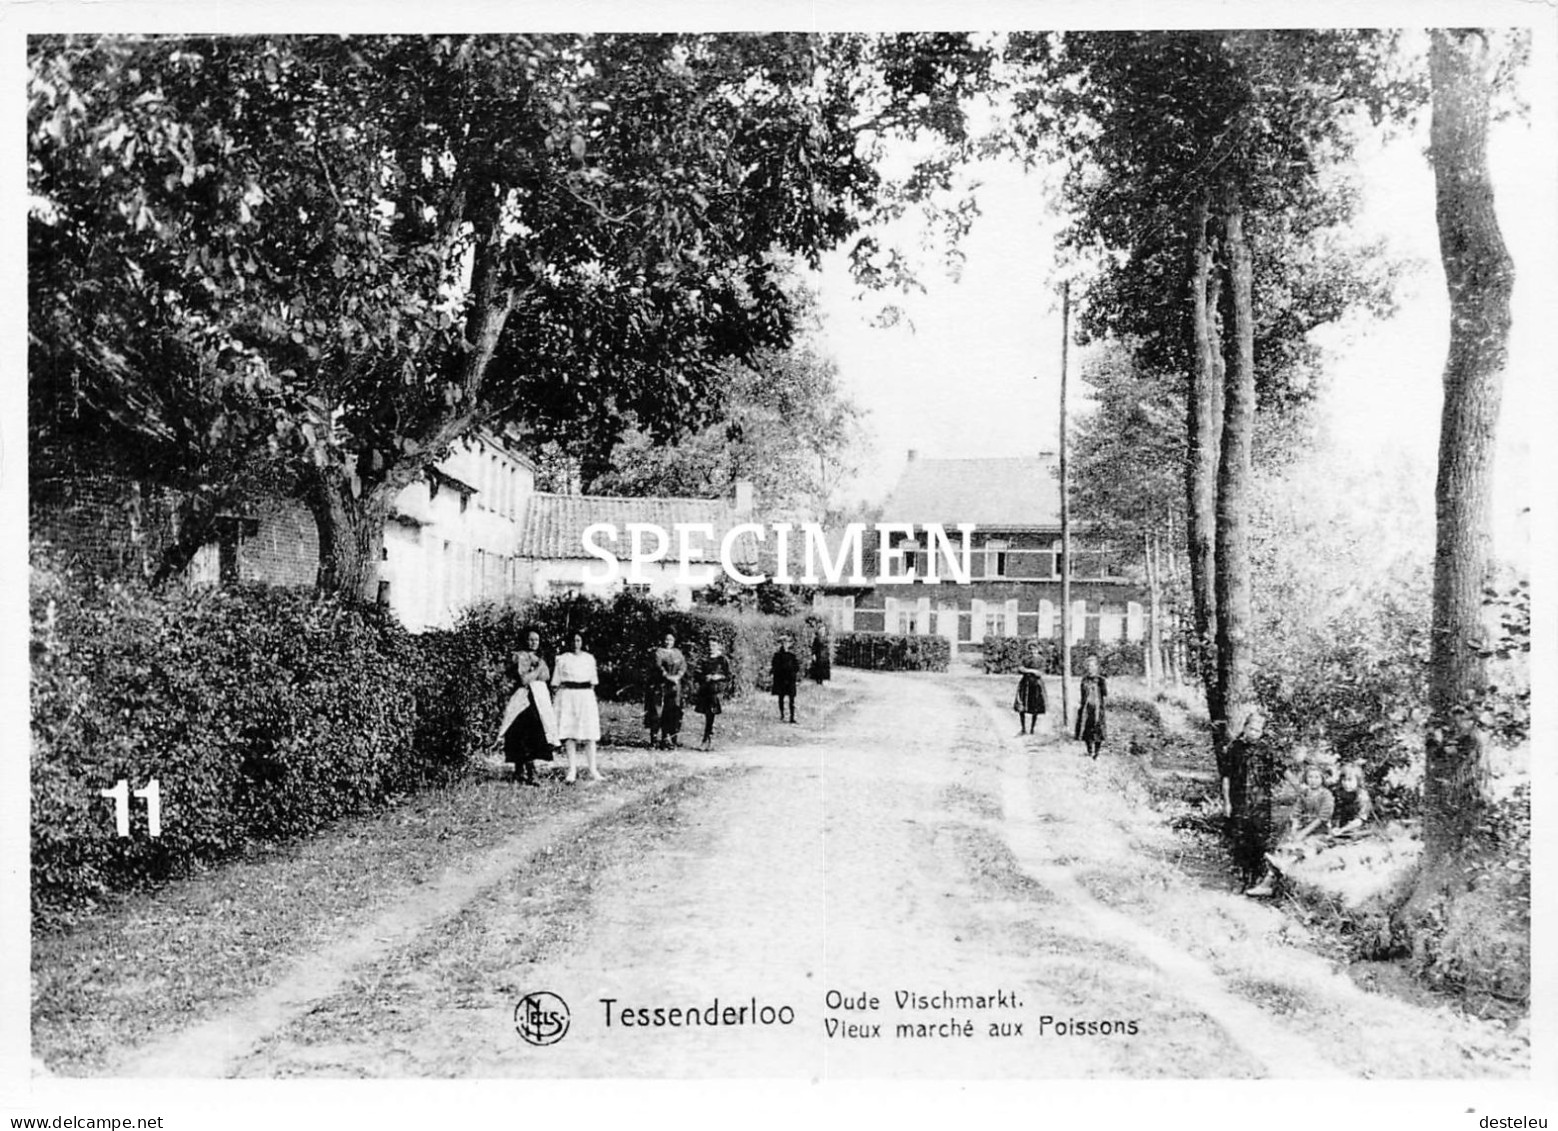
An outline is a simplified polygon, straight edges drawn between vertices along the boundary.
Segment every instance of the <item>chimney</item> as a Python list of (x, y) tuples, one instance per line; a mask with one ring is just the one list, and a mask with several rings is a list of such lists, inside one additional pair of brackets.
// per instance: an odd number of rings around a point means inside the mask
[(737, 479), (734, 483), (734, 510), (737, 514), (750, 515), (753, 510), (753, 485), (751, 481), (746, 479)]
[(916, 461), (918, 453), (916, 449), (908, 449), (907, 454), (907, 460), (910, 462)]

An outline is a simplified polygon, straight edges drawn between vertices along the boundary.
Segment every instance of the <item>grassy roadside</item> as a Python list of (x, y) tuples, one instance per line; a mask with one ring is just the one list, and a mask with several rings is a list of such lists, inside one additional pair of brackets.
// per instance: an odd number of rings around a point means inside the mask
[[(557, 765), (542, 789), (521, 789), (510, 783), (508, 767), (478, 767), (469, 780), (404, 798), (379, 814), (345, 820), (304, 841), (255, 846), (249, 854), (147, 891), (130, 892), (60, 927), (34, 931), (32, 942), (32, 1052), (51, 1071), (73, 1075), (104, 1070), (109, 1058), (229, 1007), (282, 978), (299, 960), (360, 928), (413, 891), (517, 834), (575, 813), (593, 798), (653, 792), (685, 774), (676, 754), (645, 750), (639, 707), (628, 704), (604, 704), (601, 763), (606, 782), (563, 787)], [(742, 743), (792, 744), (811, 740), (847, 697), (835, 686), (821, 688), (803, 687), (796, 726), (779, 723), (771, 696), (753, 694), (728, 704), (717, 726), (715, 751)]]
[[(1052, 831), (1055, 858), (1096, 901), (1128, 915), (1181, 950), (1207, 963), (1233, 993), (1283, 1019), (1284, 1027), (1309, 1038), (1336, 1063), (1369, 1077), (1515, 1076), (1529, 1068), (1529, 1039), (1503, 1024), (1468, 1015), (1450, 999), (1418, 989), (1404, 993), (1362, 993), (1345, 942), (1330, 924), (1297, 902), (1274, 903), (1244, 898), (1209, 815), (1213, 784), (1195, 736), (1165, 722), (1152, 702), (1127, 707), (1131, 689), (1111, 687), (1110, 739), (1098, 761), (1087, 760), (1076, 743), (1058, 735), (1031, 741), (1036, 819)], [(970, 675), (987, 699), (1010, 695), (1009, 680)], [(1361, 989), (1396, 989), (1390, 983)]]
[(450, 1011), (509, 1009), (526, 989), (524, 971), (564, 951), (579, 937), (604, 874), (646, 857), (685, 826), (687, 813), (717, 783), (750, 771), (738, 765), (681, 776), (570, 835), (567, 846), (545, 851), (431, 929), (358, 972), (336, 991), (264, 1041), (239, 1069), (239, 1075), (274, 1079), (297, 1075), (380, 1076), (454, 1076), (470, 1048), (444, 1047), (434, 1032), (437, 1016)]
[[(1430, 964), (1410, 955), (1412, 930), (1399, 921), (1402, 904), (1415, 878), (1421, 841), (1415, 825), (1392, 822), (1378, 833), (1357, 841), (1332, 843), (1292, 866), (1278, 906), (1308, 947), (1344, 969), (1362, 987), (1428, 1007), (1448, 1005), (1476, 1017), (1495, 1020), (1519, 1030), (1529, 1011), (1518, 997), (1497, 991), (1529, 985), (1529, 927), (1521, 921), (1515, 855), (1484, 851), (1467, 865), (1490, 875), (1473, 896), (1482, 900), (1479, 927), (1463, 928), (1472, 974), (1453, 984), (1438, 968), (1450, 965), (1442, 959)], [(1126, 749), (1137, 757), (1125, 760), (1147, 792), (1152, 805), (1176, 831), (1181, 848), (1175, 862), (1210, 887), (1238, 887), (1223, 844), (1203, 730), (1185, 727), (1183, 710), (1138, 686), (1128, 686), (1118, 718)], [(1461, 920), (1478, 917), (1463, 910)]]

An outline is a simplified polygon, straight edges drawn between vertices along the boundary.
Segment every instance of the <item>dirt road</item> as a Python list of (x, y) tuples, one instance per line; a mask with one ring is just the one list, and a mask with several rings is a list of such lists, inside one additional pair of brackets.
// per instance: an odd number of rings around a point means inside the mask
[[(976, 678), (839, 674), (851, 702), (813, 742), (683, 755), (672, 789), (600, 801), (565, 824), (527, 832), (308, 962), (252, 1001), (138, 1050), (114, 1067), (117, 1075), (410, 1076), (1155, 1077), (1463, 1076), (1508, 1074), (1519, 1064), (1488, 1052), (1486, 1032), (1451, 1014), (1364, 993), (1297, 941), (1279, 911), (1196, 883), (1174, 866), (1174, 839), (1133, 792), (1117, 751), (1091, 763), (1057, 734), (1014, 738), (1005, 685)], [(551, 882), (560, 854), (599, 860), (587, 884)]]

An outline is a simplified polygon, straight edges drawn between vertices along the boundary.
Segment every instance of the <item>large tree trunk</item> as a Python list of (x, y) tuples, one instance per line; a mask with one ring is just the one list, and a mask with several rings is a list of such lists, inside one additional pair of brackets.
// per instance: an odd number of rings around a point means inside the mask
[(407, 433), (408, 442), (396, 450), (378, 452), (377, 469), (368, 453), (359, 454), (357, 482), (345, 466), (332, 463), (311, 470), (303, 483), (303, 498), (315, 521), (319, 543), (318, 592), (351, 601), (373, 602), (378, 599), (378, 563), (382, 554), (384, 525), (397, 494), (421, 474), (431, 453), (440, 453), (479, 424), (475, 411), (488, 368), (517, 298), (513, 289), (500, 285), (501, 221), (491, 216), (481, 229), (486, 236), (476, 244), (472, 273), (472, 307), (466, 323), (465, 350), (459, 365), (459, 397)]
[(1437, 525), (1430, 666), (1430, 721), (1425, 786), (1425, 838), (1431, 861), (1455, 854), (1476, 827), (1484, 802), (1485, 768), (1482, 739), (1472, 704), (1486, 687), (1485, 665), (1475, 645), (1483, 636), (1483, 591), (1491, 560), (1490, 513), (1493, 459), (1509, 328), (1513, 267), (1498, 226), (1486, 158), (1492, 68), (1488, 38), (1478, 30), (1435, 30), (1431, 45), (1432, 115), (1430, 157), (1435, 176), (1437, 225), (1451, 308), (1450, 343), (1443, 378), (1444, 393), (1436, 497)]
[(1248, 532), (1248, 519), (1255, 409), (1254, 332), (1251, 255), (1245, 233), (1242, 206), (1235, 202), (1228, 207), (1224, 225), (1232, 327), (1227, 342), (1223, 427), (1218, 466), (1215, 551), (1217, 652), (1219, 697), (1230, 733), (1241, 724), (1252, 694), (1252, 662), (1249, 629), (1252, 612)]
[(382, 554), (384, 524), (393, 495), (379, 486), (367, 488), (359, 483), (354, 490), (352, 475), (341, 465), (331, 464), (313, 471), (305, 479), (303, 497), (315, 521), (320, 546), (316, 587), (321, 594), (334, 596), (349, 602), (368, 603), (377, 600), (378, 564)]
[(1214, 586), (1216, 486), (1221, 427), (1216, 320), (1216, 276), (1212, 269), (1212, 252), (1208, 236), (1209, 204), (1205, 194), (1198, 200), (1193, 216), (1192, 258), (1189, 274), (1193, 335), (1188, 385), (1187, 462), (1187, 543), (1195, 634), (1195, 656), (1206, 694), (1208, 713), (1213, 722), (1213, 739), (1220, 750), (1227, 737), (1221, 725), (1223, 714), (1215, 663), (1216, 607)]

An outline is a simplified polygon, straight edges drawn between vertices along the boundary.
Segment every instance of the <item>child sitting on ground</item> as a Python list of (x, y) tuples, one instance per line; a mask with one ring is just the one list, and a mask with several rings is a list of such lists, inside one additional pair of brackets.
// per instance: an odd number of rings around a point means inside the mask
[(1373, 815), (1370, 795), (1363, 783), (1362, 768), (1354, 762), (1342, 765), (1338, 780), (1333, 790), (1334, 810), (1331, 819), (1331, 832), (1334, 837), (1353, 837), (1361, 834)]
[(1333, 796), (1324, 784), (1324, 772), (1318, 764), (1310, 763), (1304, 769), (1303, 782), (1292, 817), (1283, 830), (1279, 832), (1277, 845), (1264, 856), (1268, 869), (1259, 882), (1244, 893), (1253, 896), (1266, 896), (1274, 893), (1276, 881), (1291, 864), (1303, 858), (1308, 852), (1307, 838), (1325, 832), (1333, 816), (1335, 804)]

